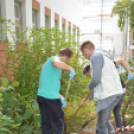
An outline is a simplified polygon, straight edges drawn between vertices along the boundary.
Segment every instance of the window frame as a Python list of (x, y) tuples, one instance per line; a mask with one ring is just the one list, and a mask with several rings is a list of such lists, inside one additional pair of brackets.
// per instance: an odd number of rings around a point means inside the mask
[[(16, 17), (16, 10), (15, 13), (15, 19), (21, 20), (21, 10), (20, 12), (21, 8), (20, 10), (21, 2), (19, 5), (19, 3), (15, 1), (14, 6), (17, 6), (18, 8), (18, 10), (19, 14), (18, 12), (19, 18)], [(17, 5), (17, 3), (18, 3), (18, 4)]]
[[(19, 0), (14, 0), (14, 13), (15, 19), (16, 29), (16, 33), (18, 33), (17, 28), (19, 28), (19, 35), (22, 31), (22, 17), (21, 6), (21, 2), (17, 1)], [(16, 13), (15, 6), (19, 7), (18, 8), (18, 11), (16, 12), (20, 12), (18, 13), (19, 17), (19, 18), (16, 17)], [(16, 36), (18, 39), (17, 35)]]
[[(4, 34), (1, 29), (2, 29), (2, 24), (0, 24), (0, 41), (5, 39), (4, 36)], [(0, 18), (2, 18), (2, 7), (1, 9), (2, 5), (2, 1), (0, 0)]]
[[(37, 14), (37, 10), (36, 10), (32, 8), (32, 27), (38, 27)], [(33, 15), (35, 15), (35, 18), (36, 22), (34, 24), (33, 20), (34, 22), (33, 18), (34, 19)]]
[(46, 14), (45, 15), (45, 27), (50, 28), (51, 26), (51, 16), (50, 16)]
[[(59, 20), (56, 19), (54, 20), (55, 24), (55, 28), (58, 29), (59, 29)], [(57, 23), (57, 24), (56, 25), (56, 23)]]

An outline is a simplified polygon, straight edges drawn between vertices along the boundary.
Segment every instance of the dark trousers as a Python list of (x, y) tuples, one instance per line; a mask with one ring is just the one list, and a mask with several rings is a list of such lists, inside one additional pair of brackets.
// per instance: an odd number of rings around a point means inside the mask
[(43, 134), (52, 134), (52, 130), (53, 130), (55, 134), (64, 134), (64, 112), (62, 106), (62, 105), (59, 99), (47, 99), (43, 97), (37, 95), (37, 100), (39, 107), (41, 115), (42, 121), (41, 126), (42, 124), (42, 128)]

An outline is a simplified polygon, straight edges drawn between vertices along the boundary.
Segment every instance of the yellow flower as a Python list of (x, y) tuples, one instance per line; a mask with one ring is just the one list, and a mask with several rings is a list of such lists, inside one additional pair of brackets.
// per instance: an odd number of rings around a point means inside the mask
[(79, 81), (82, 83), (83, 81), (84, 80)]

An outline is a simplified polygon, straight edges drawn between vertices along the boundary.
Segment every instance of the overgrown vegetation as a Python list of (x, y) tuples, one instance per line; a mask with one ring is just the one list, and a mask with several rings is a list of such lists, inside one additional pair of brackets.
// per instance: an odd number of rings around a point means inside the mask
[[(133, 115), (134, 109), (134, 96), (133, 98), (134, 94), (134, 79), (130, 81), (126, 84), (127, 91), (126, 94), (125, 99), (122, 106), (121, 113), (124, 127), (125, 125), (126, 127), (129, 123), (129, 125), (133, 125), (134, 123), (134, 113)], [(128, 62), (130, 67), (133, 73), (134, 71), (134, 57), (132, 57)], [(127, 73), (123, 73), (122, 76), (123, 80), (126, 81), (127, 79)]]
[[(45, 61), (50, 57), (56, 55), (56, 54), (60, 48), (68, 47), (72, 49), (74, 53), (73, 57), (69, 60), (68, 64), (72, 66), (76, 72), (77, 76), (72, 80), (69, 93), (67, 107), (64, 109), (65, 113), (65, 123), (66, 125), (72, 115), (79, 106), (82, 99), (86, 97), (88, 92), (87, 84), (90, 81), (88, 77), (83, 75), (83, 66), (88, 62), (84, 60), (79, 50), (79, 43), (74, 39), (74, 34), (70, 34), (66, 33), (54, 28), (48, 29), (42, 26), (40, 29), (34, 28), (30, 29), (28, 28), (20, 34), (13, 31), (10, 29), (15, 29), (15, 25), (9, 20), (8, 21), (1, 19), (0, 20), (2, 24), (2, 28), (1, 30), (4, 34), (4, 38), (3, 43), (8, 46), (9, 50), (6, 50), (7, 56), (6, 60), (6, 64), (0, 63), (1, 68), (2, 66), (2, 74), (0, 74), (2, 78), (1, 80), (0, 95), (0, 131), (1, 134), (6, 134), (10, 133), (15, 134), (23, 134), (21, 133), (30, 134), (40, 134), (41, 132), (40, 124), (41, 124), (39, 108), (36, 100), (36, 96), (38, 88), (39, 76), (41, 68)], [(81, 132), (81, 127), (85, 121), (86, 121), (94, 115), (95, 115), (95, 102), (93, 101), (84, 105), (73, 120), (69, 127), (66, 129), (66, 133), (71, 132)], [(127, 86), (127, 95), (122, 110), (122, 115), (124, 124), (130, 124), (134, 123), (133, 118), (133, 93), (134, 81), (130, 81)], [(63, 71), (61, 83), (61, 93), (64, 97), (69, 79), (69, 71)], [(134, 59), (130, 59), (130, 64), (133, 71), (134, 71)], [(96, 123), (96, 119), (89, 124), (90, 126)], [(125, 81), (126, 79), (126, 74), (122, 74)], [(128, 114), (129, 118), (124, 117)], [(16, 33), (17, 35), (18, 38), (16, 38)]]
[[(117, 0), (115, 3), (114, 7), (112, 9), (111, 17), (115, 16), (113, 15), (118, 15), (119, 19), (118, 17), (118, 27), (119, 27), (122, 32), (125, 25), (127, 19), (128, 19), (129, 25), (129, 31), (132, 32), (130, 31), (134, 30), (134, 1), (132, 0)], [(132, 125), (133, 125), (134, 121), (133, 113), (134, 109), (134, 96), (133, 98), (134, 94), (134, 80), (130, 81), (129, 81), (126, 86), (127, 86), (127, 90), (125, 99), (123, 103), (121, 112), (123, 121), (123, 125), (125, 126), (129, 124)], [(134, 71), (134, 57), (132, 57), (128, 62), (132, 71), (133, 73)], [(124, 81), (128, 80), (127, 79), (127, 73), (122, 73), (121, 75)]]
[[(87, 85), (89, 81), (89, 78), (83, 75), (83, 67), (87, 61), (84, 61), (79, 50), (79, 43), (75, 39), (76, 34), (70, 34), (66, 33), (54, 28), (48, 29), (44, 27), (38, 28), (40, 29), (34, 28), (30, 29), (28, 28), (20, 34), (15, 32), (11, 29), (15, 29), (15, 25), (9, 20), (8, 21), (0, 19), (3, 24), (2, 31), (3, 31), (5, 40), (3, 40), (3, 43), (8, 46), (9, 50), (6, 50), (7, 56), (6, 60), (6, 64), (1, 63), (2, 68), (2, 72), (1, 77), (7, 77), (10, 83), (16, 81), (20, 84), (15, 87), (15, 91), (4, 92), (6, 93), (2, 95), (5, 97), (1, 105), (3, 107), (2, 114), (10, 117), (16, 127), (10, 126), (5, 126), (13, 133), (25, 133), (30, 134), (34, 133), (38, 134), (41, 133), (40, 126), (40, 115), (38, 106), (36, 100), (36, 96), (38, 88), (40, 70), (45, 61), (50, 57), (56, 55), (60, 48), (68, 47), (72, 49), (74, 54), (72, 58), (69, 60), (68, 64), (72, 66), (76, 72), (77, 76), (72, 80), (69, 93), (67, 106), (65, 109), (65, 122), (67, 123), (71, 116), (79, 106), (82, 99), (86, 96), (88, 92)], [(90, 104), (85, 105), (79, 112), (72, 122), (70, 126), (66, 130), (66, 134), (70, 131), (81, 131), (81, 127), (84, 122), (90, 117), (95, 114), (94, 102), (90, 102)], [(64, 97), (69, 79), (69, 71), (63, 71), (62, 75), (63, 74), (61, 82), (61, 93)], [(34, 107), (36, 110), (35, 112)]]
[(134, 1), (132, 0), (117, 0), (115, 3), (114, 8), (113, 6), (111, 16), (116, 15), (118, 15), (119, 19), (118, 20), (118, 25), (121, 30), (122, 31), (125, 25), (126, 20), (128, 17), (129, 23), (130, 31), (134, 30), (134, 7), (133, 9), (134, 5)]

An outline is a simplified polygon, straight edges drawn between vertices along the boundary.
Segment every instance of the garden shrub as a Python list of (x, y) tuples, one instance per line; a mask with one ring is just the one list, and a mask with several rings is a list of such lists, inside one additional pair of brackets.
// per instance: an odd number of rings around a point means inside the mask
[[(125, 99), (122, 106), (121, 112), (123, 123), (124, 126), (129, 125), (127, 124), (132, 125), (134, 124), (134, 113), (133, 115), (134, 111), (134, 79), (130, 81), (126, 84), (127, 91), (126, 94)], [(134, 72), (134, 57), (132, 57), (132, 58), (128, 60), (129, 65), (132, 72)], [(127, 73), (122, 73), (121, 75), (124, 81), (128, 80), (127, 79)]]
[[(66, 63), (73, 67), (76, 72), (76, 76), (71, 82), (69, 94), (67, 99), (68, 103), (65, 109), (65, 123), (67, 123), (71, 116), (75, 111), (80, 104), (81, 100), (87, 95), (88, 91), (87, 85), (89, 81), (89, 78), (83, 75), (83, 67), (87, 61), (83, 57), (79, 49), (79, 42), (76, 42), (75, 38), (76, 34), (70, 34), (66, 33), (54, 28), (48, 29), (44, 27), (39, 28), (26, 28), (26, 30), (20, 34), (15, 32), (11, 30), (16, 28), (14, 24), (10, 20), (6, 21), (7, 20), (0, 19), (3, 24), (2, 30), (4, 33), (5, 40), (2, 42), (9, 47), (6, 51), (7, 56), (6, 61), (6, 65), (0, 63), (2, 67), (2, 72), (1, 77), (8, 77), (8, 83), (12, 83), (12, 81), (16, 81), (17, 86), (16, 86), (14, 91), (8, 91), (3, 94), (4, 98), (5, 98), (1, 106), (3, 109), (3, 114), (10, 117), (16, 127), (10, 126), (9, 130), (15, 134), (17, 132), (30, 134), (31, 133), (39, 134), (40, 128), (40, 115), (39, 110), (36, 99), (37, 90), (38, 90), (39, 77), (42, 66), (49, 57), (56, 55), (60, 48), (68, 47), (72, 49), (74, 54), (72, 58)], [(79, 131), (80, 127), (88, 118), (95, 114), (94, 102), (89, 103), (91, 104), (84, 105), (82, 109), (81, 109), (69, 128), (68, 128), (66, 132), (76, 130), (74, 131)], [(66, 91), (69, 80), (69, 71), (63, 70), (61, 84), (61, 95), (65, 96)], [(7, 37), (7, 31), (11, 38)], [(77, 124), (76, 127), (74, 127), (74, 124)], [(10, 24), (10, 27), (6, 26)], [(14, 87), (14, 84), (11, 85)]]

